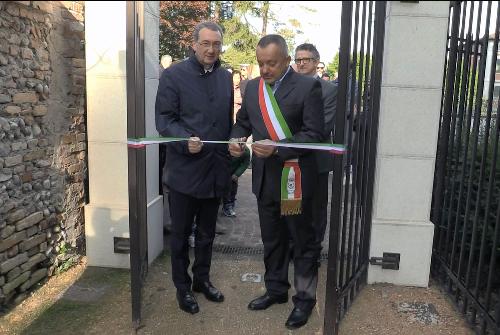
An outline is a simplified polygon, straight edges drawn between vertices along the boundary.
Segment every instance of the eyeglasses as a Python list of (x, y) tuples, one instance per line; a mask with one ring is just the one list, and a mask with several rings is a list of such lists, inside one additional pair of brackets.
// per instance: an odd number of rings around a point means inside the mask
[(198, 44), (204, 48), (209, 49), (211, 47), (216, 50), (220, 50), (222, 46), (221, 42), (215, 42), (211, 43), (208, 41), (203, 41), (201, 42), (197, 42)]
[(317, 67), (317, 69), (324, 69), (324, 67)]
[(301, 63), (304, 64), (308, 64), (313, 60), (315, 59), (313, 58), (301, 58), (299, 59), (295, 59), (294, 61), (295, 63), (300, 65)]

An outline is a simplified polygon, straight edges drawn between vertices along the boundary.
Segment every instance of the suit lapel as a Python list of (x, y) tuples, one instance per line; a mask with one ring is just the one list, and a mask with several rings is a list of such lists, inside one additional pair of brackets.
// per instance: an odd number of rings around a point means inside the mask
[(277, 101), (279, 105), (283, 99), (284, 99), (293, 92), (296, 86), (296, 74), (294, 70), (290, 69), (288, 74), (286, 75), (278, 89), (275, 95)]

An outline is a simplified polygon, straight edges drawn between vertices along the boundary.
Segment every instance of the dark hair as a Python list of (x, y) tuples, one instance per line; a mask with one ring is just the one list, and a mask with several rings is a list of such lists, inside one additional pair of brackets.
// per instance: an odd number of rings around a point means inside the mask
[(299, 51), (307, 51), (312, 53), (314, 59), (318, 60), (320, 59), (320, 55), (317, 49), (313, 44), (308, 43), (304, 43), (296, 47), (295, 52), (296, 53)]
[(326, 72), (322, 74), (321, 78), (326, 77), (330, 78), (330, 75)]
[(196, 42), (198, 41), (200, 31), (204, 28), (206, 28), (213, 31), (218, 32), (221, 34), (221, 38), (223, 37), (223, 33), (222, 29), (217, 23), (209, 21), (205, 21), (196, 25), (193, 32), (193, 41)]
[(260, 39), (257, 45), (258, 47), (263, 48), (267, 47), (268, 45), (273, 44), (277, 45), (281, 50), (284, 56), (288, 56), (288, 47), (285, 40), (282, 36), (275, 34), (271, 34), (265, 36)]

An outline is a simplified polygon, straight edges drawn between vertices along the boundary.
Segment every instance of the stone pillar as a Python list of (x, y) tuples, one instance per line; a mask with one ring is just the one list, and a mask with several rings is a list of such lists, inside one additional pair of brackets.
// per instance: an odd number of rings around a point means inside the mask
[(368, 273), (368, 283), (387, 282), (401, 285), (428, 286), (434, 227), (429, 220), (432, 194), (436, 150), (437, 144), (448, 19), (449, 2), (432, 2), (404, 3), (397, 1), (389, 1), (387, 11), (379, 127), (373, 209), (373, 215), (370, 257), (381, 257), (383, 252), (401, 253), (400, 270), (384, 270), (379, 266), (370, 266)]
[[(86, 42), (88, 151), (90, 203), (85, 207), (85, 224), (88, 264), (94, 266), (129, 267), (129, 255), (114, 253), (114, 237), (129, 237), (128, 166), (127, 141), (127, 94), (138, 94), (126, 91), (126, 1), (87, 2), (86, 11)], [(154, 104), (158, 80), (158, 43), (159, 29), (158, 24), (159, 6), (158, 2), (145, 2), (145, 94), (146, 134), (153, 137), (156, 133), (154, 126)], [(158, 147), (147, 148), (147, 189), (149, 262), (153, 261), (163, 248), (162, 219), (162, 198), (158, 191)]]

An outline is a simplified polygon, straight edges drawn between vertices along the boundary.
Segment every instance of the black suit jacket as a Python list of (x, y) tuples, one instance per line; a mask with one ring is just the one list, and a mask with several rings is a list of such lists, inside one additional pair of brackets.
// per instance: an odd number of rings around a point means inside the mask
[[(322, 94), (320, 82), (310, 77), (306, 77), (298, 74), (291, 68), (274, 95), (293, 136), (287, 142), (321, 142), (323, 138), (324, 124)], [(302, 189), (304, 198), (310, 198), (313, 194), (318, 172), (315, 154), (310, 150), (300, 150), (280, 147), (277, 154), (266, 158), (259, 158), (254, 155), (252, 159), (252, 192), (260, 199), (263, 195), (279, 202), (280, 196), (280, 182), (284, 161), (298, 157), (302, 175)], [(270, 139), (260, 109), (258, 101), (258, 87), (260, 76), (248, 82), (240, 111), (239, 111), (231, 134), (233, 138), (247, 137), (252, 133), (254, 141)]]
[[(324, 116), (325, 126), (324, 131), (325, 143), (332, 143), (332, 138), (334, 127), (335, 116), (336, 112), (337, 98), (337, 85), (319, 78), (316, 79), (321, 83), (322, 88), (322, 92), (324, 111)], [(330, 152), (316, 151), (319, 173), (326, 173), (333, 170), (333, 156)]]
[[(205, 73), (202, 65), (193, 56), (182, 62), (171, 66), (162, 73), (157, 94), (155, 115), (156, 119), (156, 127), (161, 136), (174, 137), (187, 137), (196, 136), (203, 140), (228, 140), (231, 131), (233, 102), (233, 87), (230, 73), (221, 67), (218, 60), (215, 65), (212, 72)], [(166, 184), (173, 190), (198, 198), (210, 198), (223, 196), (230, 177), (230, 159), (227, 144), (211, 144), (205, 143), (201, 151), (195, 154), (189, 153), (187, 142), (175, 142), (167, 144), (166, 165)]]

